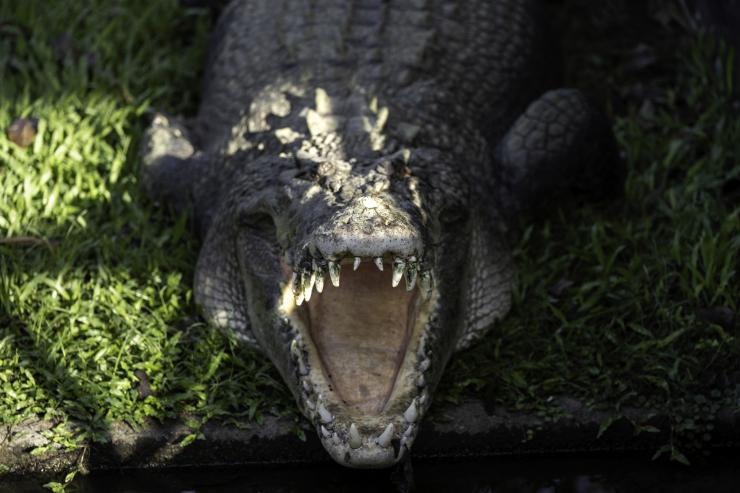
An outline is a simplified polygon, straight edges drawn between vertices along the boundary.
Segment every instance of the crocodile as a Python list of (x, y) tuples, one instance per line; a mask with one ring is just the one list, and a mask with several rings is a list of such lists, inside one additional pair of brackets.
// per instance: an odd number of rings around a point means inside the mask
[(327, 452), (340, 464), (358, 468), (385, 468), (407, 457), (449, 358), (482, 338), (509, 310), (516, 276), (506, 237), (522, 215), (556, 206), (561, 197), (606, 197), (623, 186), (624, 171), (609, 121), (579, 90), (558, 86), (557, 58), (543, 5), (533, 0), (336, 0), (306, 1), (236, 0), (225, 6), (216, 22), (206, 60), (200, 105), (196, 116), (187, 119), (156, 112), (143, 138), (141, 180), (151, 199), (179, 211), (188, 210), (202, 243), (194, 277), (194, 297), (204, 319), (264, 353), (274, 363)]

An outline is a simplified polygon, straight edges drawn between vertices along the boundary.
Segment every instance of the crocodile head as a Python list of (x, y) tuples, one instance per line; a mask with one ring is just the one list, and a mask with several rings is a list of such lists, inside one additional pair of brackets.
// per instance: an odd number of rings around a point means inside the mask
[[(400, 460), (410, 449), (435, 387), (452, 352), (474, 338), (476, 329), (490, 322), (475, 306), (491, 301), (485, 296), (491, 269), (481, 279), (481, 264), (470, 260), (476, 255), (490, 257), (493, 239), (481, 234), (476, 226), (467, 183), (445, 155), (429, 148), (395, 152), (362, 160), (275, 157), (254, 166), (270, 166), (280, 178), (254, 186), (260, 174), (246, 176), (243, 188), (236, 184), (220, 220), (230, 222), (213, 226), (204, 246), (196, 276), (196, 295), (212, 323), (249, 319), (248, 339), (266, 353), (279, 369), (305, 415), (312, 421), (325, 448), (337, 462), (353, 467), (386, 467)], [(213, 298), (226, 292), (241, 292), (247, 309), (242, 316), (232, 304), (212, 304)], [(497, 294), (498, 306), (486, 312), (490, 317), (508, 309), (508, 291)], [(231, 247), (236, 257), (227, 270), (215, 269), (212, 251), (221, 263)], [(237, 283), (217, 284), (223, 276), (239, 277)], [(501, 266), (509, 265), (505, 251), (501, 250)]]

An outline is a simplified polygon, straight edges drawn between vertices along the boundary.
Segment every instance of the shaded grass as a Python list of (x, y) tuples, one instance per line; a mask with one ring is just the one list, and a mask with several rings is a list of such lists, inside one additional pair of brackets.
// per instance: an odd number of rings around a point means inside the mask
[[(39, 119), (36, 141), (24, 150), (0, 136), (0, 238), (27, 236), (40, 239), (35, 247), (0, 243), (0, 422), (10, 425), (36, 415), (60, 423), (49, 440), (71, 447), (90, 439), (106, 441), (108, 425), (116, 419), (142, 425), (147, 419), (189, 415), (195, 440), (200, 424), (209, 418), (259, 420), (267, 412), (297, 415), (291, 399), (269, 362), (198, 321), (192, 302), (191, 282), (198, 246), (186, 229), (186, 217), (174, 219), (148, 202), (138, 184), (136, 146), (150, 107), (193, 113), (209, 20), (203, 12), (179, 8), (176, 1), (72, 2), (0, 2), (0, 128), (6, 128), (14, 117), (29, 116)], [(482, 345), (453, 361), (437, 399), (455, 401), (472, 394), (499, 405), (541, 414), (544, 426), (562, 414), (555, 399), (565, 394), (614, 411), (615, 420), (625, 406), (643, 407), (669, 414), (676, 439), (664, 450), (680, 460), (683, 446), (698, 446), (709, 432), (719, 406), (738, 406), (740, 348), (734, 328), (705, 320), (720, 307), (737, 314), (740, 291), (737, 274), (740, 227), (738, 196), (740, 130), (729, 50), (703, 37), (681, 41), (679, 49), (667, 49), (650, 97), (625, 97), (617, 91), (635, 81), (636, 75), (590, 53), (582, 53), (583, 85), (598, 85), (587, 75), (608, 73), (602, 88), (630, 171), (625, 197), (616, 203), (565, 209), (521, 225), (521, 235), (515, 239), (519, 281), (512, 313)], [(636, 422), (636, 429), (652, 433), (651, 427)]]
[[(740, 121), (733, 70), (733, 50), (705, 35), (672, 40), (674, 47), (652, 78), (620, 71), (621, 65), (590, 53), (585, 65), (612, 66), (609, 81), (616, 88), (606, 106), (623, 109), (615, 117), (615, 131), (629, 171), (624, 199), (616, 203), (560, 211), (545, 220), (523, 223), (514, 258), (519, 268), (519, 284), (512, 313), (481, 346), (454, 361), (445, 382), (445, 397), (453, 402), (472, 392), (486, 396), (493, 404), (539, 413), (545, 426), (566, 413), (558, 404), (558, 396), (576, 397), (588, 405), (614, 411), (604, 428), (620, 418), (625, 407), (640, 408), (670, 417), (671, 442), (656, 452), (684, 462), (688, 460), (681, 450), (696, 450), (710, 440), (719, 408), (740, 410), (740, 342), (737, 337), (737, 318), (740, 288), (737, 271), (740, 257), (740, 196), (737, 189), (740, 172)], [(637, 85), (652, 84), (649, 97), (625, 97)], [(635, 432), (659, 432), (654, 426), (634, 422)]]

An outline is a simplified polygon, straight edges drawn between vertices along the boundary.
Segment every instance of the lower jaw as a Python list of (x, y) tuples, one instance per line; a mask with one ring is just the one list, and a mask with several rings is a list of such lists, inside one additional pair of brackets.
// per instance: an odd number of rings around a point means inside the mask
[(296, 307), (284, 311), (288, 316), (294, 331), (294, 339), (291, 345), (291, 356), (297, 378), (296, 397), (306, 417), (314, 423), (323, 445), (334, 459), (347, 466), (365, 468), (386, 467), (400, 460), (410, 447), (418, 431), (421, 418), (430, 403), (429, 381), (425, 376), (430, 366), (430, 360), (425, 350), (428, 330), (427, 322), (437, 299), (436, 292), (429, 301), (419, 304), (415, 317), (406, 334), (405, 350), (390, 389), (381, 406), (371, 410), (347, 402), (327, 373), (325, 365), (305, 318)]
[(331, 380), (326, 377), (315, 347), (308, 343), (304, 351), (307, 373), (299, 378), (299, 393), (297, 397), (304, 414), (313, 424), (324, 447), (334, 460), (343, 465), (356, 468), (379, 468), (388, 467), (398, 462), (410, 449), (417, 435), (421, 420), (431, 402), (429, 383), (420, 368), (428, 368), (428, 360), (421, 349), (425, 340), (426, 331), (420, 330), (411, 338), (404, 361), (385, 405), (380, 412), (369, 414), (345, 403), (333, 388)]
[(293, 324), (296, 329), (296, 348), (291, 351), (293, 360), (297, 363), (301, 397), (307, 401), (309, 410), (313, 407), (310, 397), (314, 397), (316, 406), (323, 401), (325, 407), (331, 406), (335, 415), (361, 423), (372, 423), (393, 418), (402, 414), (410, 404), (411, 399), (421, 396), (427, 386), (425, 375), (432, 363), (426, 353), (427, 327), (422, 321), (427, 321), (430, 306), (426, 304), (420, 312), (416, 324), (409, 328), (403, 348), (402, 360), (399, 364), (386, 395), (369, 405), (364, 405), (348, 399), (327, 370), (325, 362), (314, 340), (313, 334), (304, 324), (293, 317)]

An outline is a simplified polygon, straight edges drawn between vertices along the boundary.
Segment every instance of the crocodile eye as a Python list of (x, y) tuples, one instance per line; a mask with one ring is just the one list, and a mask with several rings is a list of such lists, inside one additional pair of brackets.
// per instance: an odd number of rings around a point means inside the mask
[(469, 211), (465, 208), (457, 204), (453, 206), (449, 206), (440, 211), (439, 218), (440, 223), (444, 225), (460, 225), (468, 221), (469, 215)]
[(261, 237), (265, 239), (274, 238), (276, 237), (276, 227), (274, 219), (269, 213), (262, 211), (244, 211), (239, 213), (239, 225), (243, 228), (248, 230), (250, 234), (253, 234)]
[(266, 213), (261, 212), (255, 213), (248, 214), (242, 217), (242, 224), (245, 226), (256, 229), (260, 229), (260, 230), (272, 228), (274, 227), (274, 222), (271, 216)]

